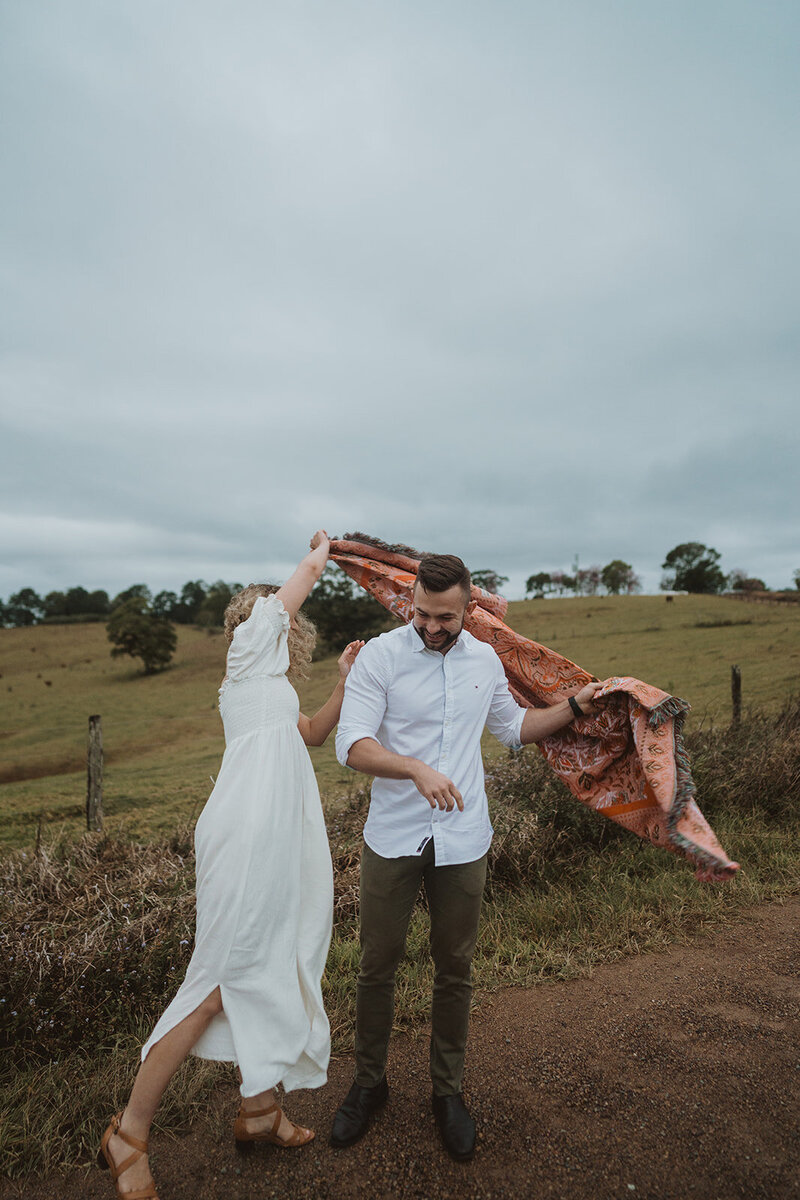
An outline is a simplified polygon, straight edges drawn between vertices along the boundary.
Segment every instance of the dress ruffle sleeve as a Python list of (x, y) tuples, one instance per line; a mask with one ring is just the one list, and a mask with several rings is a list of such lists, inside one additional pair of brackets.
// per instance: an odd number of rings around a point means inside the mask
[(239, 680), (252, 675), (283, 675), (289, 667), (288, 638), (290, 619), (283, 605), (275, 594), (265, 597), (259, 596), (254, 603), (250, 616), (235, 629), (232, 642), (227, 655), (227, 677), (232, 680)]

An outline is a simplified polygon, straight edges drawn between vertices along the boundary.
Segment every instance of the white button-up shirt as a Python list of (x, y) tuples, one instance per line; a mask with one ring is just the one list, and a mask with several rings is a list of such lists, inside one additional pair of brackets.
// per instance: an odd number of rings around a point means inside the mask
[(364, 738), (376, 739), (384, 748), (403, 756), (413, 756), (447, 776), (462, 794), (464, 809), (447, 812), (432, 808), (410, 779), (374, 779), (364, 837), (371, 849), (386, 858), (419, 854), (433, 837), (437, 866), (475, 861), (488, 850), (493, 832), (488, 813), (480, 739), (485, 725), (506, 746), (519, 748), (524, 711), (511, 696), (502, 665), (493, 648), (464, 631), (446, 654), (427, 649), (411, 623), (372, 639), (360, 652), (347, 678), (336, 740), (337, 759), (345, 766), (352, 744)]

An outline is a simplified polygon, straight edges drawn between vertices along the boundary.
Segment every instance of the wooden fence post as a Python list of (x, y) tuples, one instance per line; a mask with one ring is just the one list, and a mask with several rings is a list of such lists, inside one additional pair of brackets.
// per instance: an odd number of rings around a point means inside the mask
[(102, 814), (102, 787), (103, 765), (102, 730), (101, 715), (90, 715), (89, 722), (87, 764), (87, 797), (86, 808), (87, 830), (92, 831), (101, 831), (103, 823)]
[(731, 670), (732, 725), (739, 725), (741, 717), (741, 672), (738, 665), (732, 665)]

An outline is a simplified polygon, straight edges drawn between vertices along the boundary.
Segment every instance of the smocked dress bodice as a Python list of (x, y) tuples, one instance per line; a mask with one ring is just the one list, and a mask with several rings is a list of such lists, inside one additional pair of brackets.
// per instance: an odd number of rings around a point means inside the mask
[(253, 734), (259, 734), (278, 726), (291, 726), (296, 729), (299, 716), (299, 699), (293, 687), (284, 676), (253, 675), (235, 681), (228, 679), (220, 690), (220, 712), (223, 723), (226, 745), (231, 745), (236, 739)]

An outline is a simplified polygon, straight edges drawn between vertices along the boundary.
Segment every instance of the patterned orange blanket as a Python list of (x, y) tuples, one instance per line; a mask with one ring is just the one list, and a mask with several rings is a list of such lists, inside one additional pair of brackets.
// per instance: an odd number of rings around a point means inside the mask
[[(628, 676), (607, 679), (594, 698), (601, 702), (598, 714), (578, 720), (538, 744), (548, 763), (579, 801), (656, 845), (683, 854), (694, 864), (697, 878), (704, 881), (720, 881), (732, 876), (740, 865), (728, 859), (693, 798), (695, 789), (682, 739), (682, 729), (689, 704), (658, 689)], [(561, 700), (595, 678), (575, 664), (551, 650), (514, 632), (503, 621), (508, 602), (473, 585), (472, 598), (476, 603), (465, 619), (465, 628), (475, 637), (492, 644), (502, 662), (513, 694), (524, 707), (546, 707)], [(389, 546), (364, 534), (352, 534), (331, 543), (332, 559), (391, 612), (408, 623), (412, 614), (412, 594), (420, 556), (407, 547)]]

